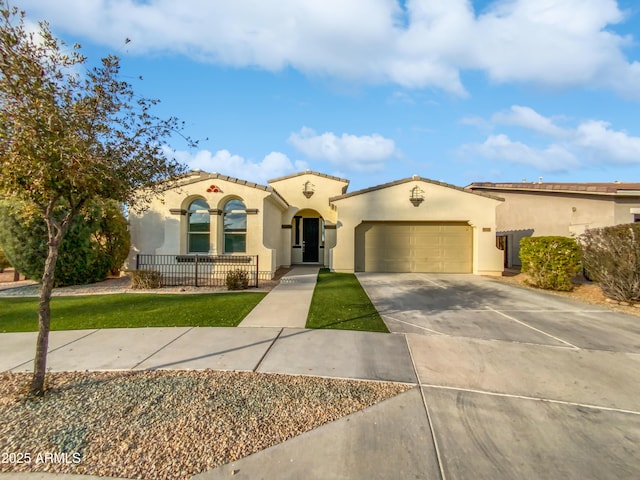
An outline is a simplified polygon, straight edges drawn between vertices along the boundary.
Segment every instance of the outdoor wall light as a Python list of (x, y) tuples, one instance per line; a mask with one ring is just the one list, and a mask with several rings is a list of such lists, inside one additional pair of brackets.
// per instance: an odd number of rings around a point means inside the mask
[(410, 202), (416, 207), (418, 207), (424, 200), (424, 191), (417, 186), (415, 186), (411, 189)]
[(314, 187), (314, 185), (309, 181), (308, 181), (304, 183), (303, 190), (303, 194), (306, 198), (310, 198), (314, 193), (315, 192)]

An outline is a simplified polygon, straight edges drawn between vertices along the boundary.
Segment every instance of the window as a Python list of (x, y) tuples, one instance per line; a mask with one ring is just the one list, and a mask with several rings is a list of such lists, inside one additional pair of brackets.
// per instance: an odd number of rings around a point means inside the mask
[(224, 249), (225, 253), (242, 253), (246, 252), (246, 239), (247, 219), (246, 208), (244, 204), (241, 200), (230, 200), (225, 204), (223, 217), (224, 227)]
[(210, 249), (210, 223), (209, 206), (203, 199), (197, 199), (190, 204), (188, 210), (188, 253), (208, 253)]

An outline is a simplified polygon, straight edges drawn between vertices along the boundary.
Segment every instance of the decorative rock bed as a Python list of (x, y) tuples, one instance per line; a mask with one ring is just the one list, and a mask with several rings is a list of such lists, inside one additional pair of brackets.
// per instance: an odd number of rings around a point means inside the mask
[(49, 373), (49, 391), (42, 399), (24, 397), (30, 374), (0, 373), (0, 451), (5, 457), (0, 464), (0, 471), (40, 471), (149, 479), (186, 479), (196, 474), (236, 460), (408, 390), (411, 385), (377, 382), (355, 381), (298, 376), (208, 371), (87, 372)]

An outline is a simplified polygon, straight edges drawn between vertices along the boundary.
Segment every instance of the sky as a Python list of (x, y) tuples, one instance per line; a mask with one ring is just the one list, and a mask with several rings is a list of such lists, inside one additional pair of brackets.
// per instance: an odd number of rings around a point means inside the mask
[(192, 168), (266, 184), (268, 180), (309, 169), (350, 180), (349, 192), (416, 175), (459, 186), (477, 182), (522, 182), (587, 182), (640, 181), (640, 4), (635, 0), (405, 0), (10, 0), (11, 4), (25, 10), (29, 21), (47, 20), (54, 34), (70, 44), (79, 43), (91, 63), (112, 52), (122, 58), (122, 78), (131, 83), (138, 95), (162, 100), (155, 113), (161, 117), (176, 116), (185, 121), (185, 134), (200, 141), (197, 148), (190, 148), (179, 137), (171, 140), (172, 155)]

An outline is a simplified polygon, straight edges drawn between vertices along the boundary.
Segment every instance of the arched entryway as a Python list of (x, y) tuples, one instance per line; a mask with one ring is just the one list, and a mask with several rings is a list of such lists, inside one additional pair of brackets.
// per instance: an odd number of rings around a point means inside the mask
[(292, 218), (292, 264), (324, 264), (324, 247), (325, 249), (324, 221), (323, 217), (316, 211), (311, 209), (302, 209)]

